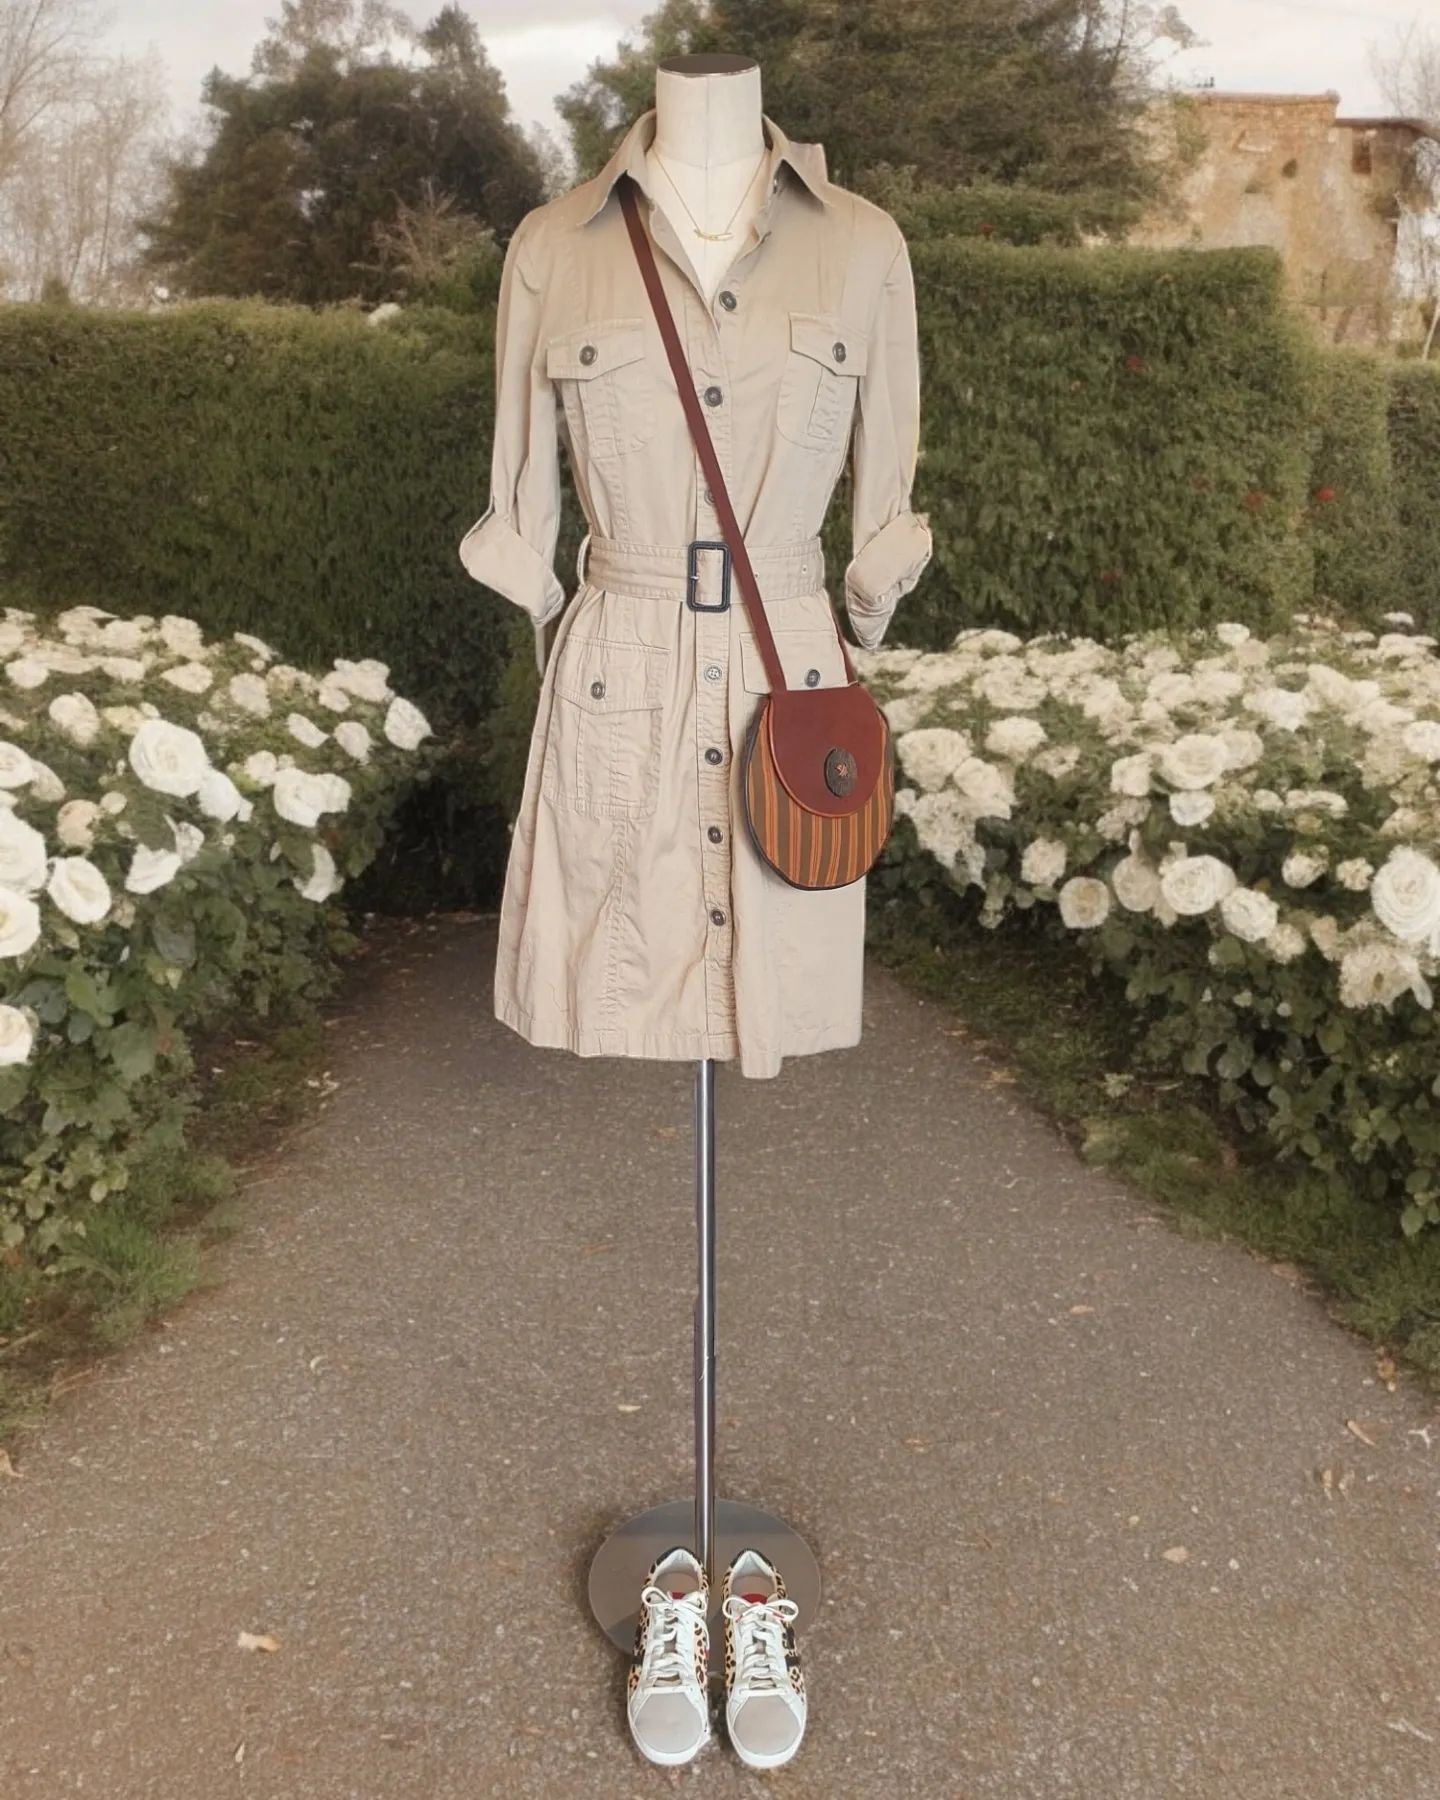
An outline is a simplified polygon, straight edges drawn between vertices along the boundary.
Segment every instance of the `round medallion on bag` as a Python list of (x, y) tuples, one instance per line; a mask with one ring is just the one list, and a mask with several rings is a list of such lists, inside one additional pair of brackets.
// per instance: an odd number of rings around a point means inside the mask
[(827, 786), (832, 793), (842, 797), (852, 790), (858, 777), (855, 757), (847, 750), (838, 747), (832, 749), (827, 755), (824, 766), (824, 773)]

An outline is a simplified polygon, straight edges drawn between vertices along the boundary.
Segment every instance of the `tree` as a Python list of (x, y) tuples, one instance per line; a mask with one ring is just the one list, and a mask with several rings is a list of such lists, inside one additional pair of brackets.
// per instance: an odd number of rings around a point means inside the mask
[(889, 0), (881, 7), (859, 0), (663, 0), (634, 44), (627, 42), (558, 100), (581, 172), (591, 172), (604, 157), (618, 125), (653, 103), (654, 65), (667, 54), (729, 50), (753, 54), (763, 69), (764, 107), (793, 137), (822, 141), (832, 178), (863, 191), (869, 169), (906, 169), (941, 186), (985, 180), (1028, 184), (1051, 193), (1100, 190), (1132, 208), (1152, 195), (1159, 178), (1139, 124), (1151, 89), (1153, 52), (1164, 41), (1189, 42), (1191, 35), (1174, 8), (1120, 0)]
[(141, 303), (149, 285), (136, 263), (136, 219), (157, 195), (156, 161), (166, 112), (163, 72), (158, 60), (106, 56), (91, 47), (101, 24), (88, 0), (0, 0), (0, 293), (14, 300), (61, 293), (85, 303)]
[(167, 202), (145, 221), (147, 264), (185, 294), (251, 295), (312, 305), (350, 300), (369, 305), (408, 291), (418, 215), (442, 204), (506, 239), (520, 217), (544, 197), (544, 172), (537, 151), (510, 116), (504, 85), (466, 14), (449, 4), (422, 30), (380, 0), (289, 0), (255, 55), (256, 74), (233, 78), (214, 68), (204, 80), (204, 98), (215, 114), (213, 133), (202, 154), (169, 162)]

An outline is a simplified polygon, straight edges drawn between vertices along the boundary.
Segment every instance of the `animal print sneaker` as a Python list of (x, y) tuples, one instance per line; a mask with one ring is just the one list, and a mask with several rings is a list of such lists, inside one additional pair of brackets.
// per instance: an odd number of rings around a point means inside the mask
[(727, 1723), (731, 1742), (744, 1764), (764, 1770), (787, 1763), (799, 1747), (806, 1722), (806, 1691), (793, 1627), (799, 1608), (787, 1595), (779, 1571), (758, 1550), (741, 1550), (727, 1571), (722, 1602)]
[(708, 1694), (709, 1596), (707, 1572), (687, 1549), (678, 1547), (665, 1553), (652, 1565), (642, 1595), (628, 1680), (627, 1713), (632, 1737), (643, 1755), (653, 1763), (672, 1766), (690, 1762), (712, 1735)]

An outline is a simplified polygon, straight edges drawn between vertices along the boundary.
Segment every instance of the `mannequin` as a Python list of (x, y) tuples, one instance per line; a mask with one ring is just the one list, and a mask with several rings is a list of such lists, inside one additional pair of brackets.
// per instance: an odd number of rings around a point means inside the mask
[[(746, 57), (714, 55), (670, 58), (658, 66), (656, 81), (656, 136), (645, 157), (653, 197), (673, 229), (692, 266), (697, 284), (712, 302), (733, 260), (750, 246), (752, 226), (768, 196), (761, 191), (760, 177), (766, 162), (759, 66)], [(696, 221), (705, 231), (730, 235), (709, 240), (698, 235)]]

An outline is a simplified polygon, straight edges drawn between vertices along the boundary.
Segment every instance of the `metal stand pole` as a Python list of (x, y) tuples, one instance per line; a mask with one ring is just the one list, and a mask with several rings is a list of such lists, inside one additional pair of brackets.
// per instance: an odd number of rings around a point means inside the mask
[[(611, 1641), (628, 1652), (632, 1648), (641, 1590), (652, 1564), (670, 1549), (687, 1544), (709, 1575), (713, 1634), (716, 1628), (725, 1569), (742, 1548), (756, 1548), (782, 1572), (789, 1595), (799, 1603), (802, 1621), (812, 1617), (819, 1604), (820, 1578), (815, 1558), (805, 1541), (783, 1521), (761, 1509), (715, 1496), (716, 1354), (715, 1062), (704, 1058), (697, 1065), (695, 1095), (695, 1213), (697, 1232), (697, 1289), (694, 1316), (693, 1374), (695, 1482), (693, 1499), (674, 1500), (632, 1516), (613, 1530), (598, 1549), (590, 1567), (589, 1596), (592, 1611)], [(712, 1657), (712, 1682), (723, 1683), (722, 1659)]]
[(716, 1414), (715, 1362), (715, 1149), (714, 1060), (704, 1058), (697, 1066), (695, 1093), (696, 1199), (698, 1263), (694, 1331), (694, 1404), (695, 1450), (694, 1554), (708, 1573), (712, 1586), (717, 1582), (714, 1561), (714, 1519), (715, 1509), (714, 1454)]

